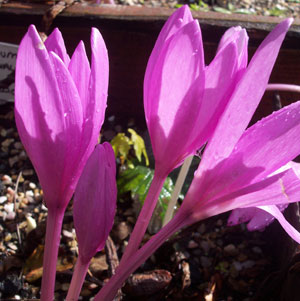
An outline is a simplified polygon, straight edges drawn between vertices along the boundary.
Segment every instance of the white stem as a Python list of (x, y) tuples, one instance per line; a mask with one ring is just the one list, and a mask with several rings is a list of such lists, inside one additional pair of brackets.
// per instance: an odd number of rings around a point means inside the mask
[(300, 93), (300, 86), (296, 85), (284, 84), (268, 84), (266, 90), (273, 91), (284, 91)]
[(177, 204), (178, 197), (180, 193), (185, 180), (191, 164), (193, 159), (193, 155), (186, 158), (181, 168), (175, 184), (175, 186), (171, 196), (171, 200), (169, 202), (168, 206), (163, 222), (163, 226), (164, 226), (172, 219), (176, 204)]

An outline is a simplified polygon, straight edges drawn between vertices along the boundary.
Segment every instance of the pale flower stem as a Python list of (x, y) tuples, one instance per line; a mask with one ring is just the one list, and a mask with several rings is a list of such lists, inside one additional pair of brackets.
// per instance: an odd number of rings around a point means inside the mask
[(140, 213), (137, 220), (133, 231), (130, 236), (129, 242), (122, 257), (120, 263), (120, 267), (124, 263), (126, 264), (128, 259), (137, 251), (145, 233), (153, 212), (155, 208), (159, 195), (165, 180), (167, 176), (162, 176), (155, 172), (155, 173), (146, 198), (143, 205)]
[(268, 84), (266, 90), (269, 91), (282, 91), (293, 92), (300, 93), (300, 86), (296, 85), (284, 84)]
[(186, 225), (186, 220), (189, 220), (185, 215), (181, 214), (177, 214), (172, 220), (155, 235), (140, 249), (133, 254), (130, 258), (128, 258), (127, 262), (121, 266), (117, 268), (116, 272), (109, 281), (100, 291), (95, 297), (94, 301), (108, 301), (113, 300), (119, 288), (121, 288), (124, 281), (149, 257), (173, 234), (181, 228)]
[(89, 265), (89, 260), (87, 263), (83, 263), (80, 256), (79, 256), (77, 260), (72, 278), (71, 282), (66, 299), (66, 301), (75, 301), (79, 298), (81, 290)]
[(60, 241), (60, 237), (63, 219), (64, 214), (64, 210), (59, 209), (59, 210), (54, 209), (54, 210), (49, 209), (48, 211), (46, 232), (46, 236), (44, 253), (43, 264), (43, 271), (41, 291), (41, 301), (54, 301), (54, 293), (56, 272), (56, 268), (57, 262), (58, 252)]
[(165, 226), (172, 218), (178, 198), (190, 167), (193, 159), (193, 155), (186, 158), (181, 168), (175, 184), (174, 190), (173, 190), (170, 201), (169, 201), (166, 213), (163, 222), (163, 226)]

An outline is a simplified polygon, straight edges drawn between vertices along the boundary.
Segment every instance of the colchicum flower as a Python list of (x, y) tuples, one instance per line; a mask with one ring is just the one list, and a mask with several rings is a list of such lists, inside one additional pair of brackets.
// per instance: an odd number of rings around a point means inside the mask
[(151, 55), (147, 66), (144, 83), (144, 105), (147, 124), (150, 135), (155, 161), (156, 170), (160, 173), (167, 174), (182, 163), (187, 156), (194, 154), (210, 137), (216, 125), (218, 120), (225, 108), (235, 87), (247, 64), (247, 51), (248, 37), (246, 31), (238, 27), (229, 29), (222, 38), (216, 55), (212, 62), (206, 67), (204, 61), (203, 44), (199, 22), (193, 19), (188, 6), (183, 6), (174, 13), (168, 20), (161, 31)]
[(209, 141), (198, 169), (178, 215), (190, 217), (185, 219), (187, 224), (237, 208), (257, 207), (275, 216), (291, 237), (300, 243), (300, 235), (285, 219), (280, 211), (288, 203), (298, 201), (300, 196), (300, 183), (299, 178), (291, 168), (287, 170), (275, 172), (300, 154), (300, 145), (298, 141), (300, 126), (300, 102), (289, 105), (256, 123), (256, 124), (245, 130), (265, 90), (276, 57), (283, 39), (292, 21), (288, 19), (279, 24), (268, 36), (256, 52), (236, 88), (227, 107), (222, 115), (214, 133)]
[(187, 4), (176, 11), (168, 20), (162, 29), (149, 59), (144, 80), (144, 103), (145, 115), (155, 159), (155, 173), (149, 191), (121, 262), (125, 262), (137, 249), (145, 232), (158, 198), (159, 193), (166, 177), (172, 170), (182, 164), (185, 158), (195, 153), (205, 144), (212, 134), (220, 117), (224, 111), (237, 84), (245, 71), (247, 60), (247, 51), (248, 37), (245, 30), (238, 27), (230, 29), (221, 40), (219, 48), (215, 57), (209, 65), (205, 66), (201, 31), (198, 21), (194, 20)]
[[(300, 197), (300, 180), (292, 169), (272, 174), (300, 154), (299, 134), (300, 130), (300, 101), (284, 108), (263, 119), (246, 130), (249, 123), (267, 87), (270, 75), (283, 40), (293, 20), (287, 19), (277, 25), (261, 44), (246, 68), (247, 55), (244, 46), (248, 39), (246, 35), (240, 28), (230, 29), (221, 40), (217, 56), (211, 64), (215, 62), (218, 56), (227, 49), (229, 56), (224, 56), (220, 69), (222, 74), (217, 82), (215, 96), (204, 106), (202, 97), (202, 108), (206, 108), (207, 115), (216, 117), (212, 123), (204, 122), (203, 127), (210, 129), (208, 140), (201, 162), (183, 202), (173, 219), (139, 249), (131, 247), (127, 260), (120, 264), (117, 272), (96, 296), (95, 301), (112, 300), (126, 278), (142, 263), (168, 238), (183, 227), (212, 216), (238, 208), (258, 207), (273, 215), (293, 238), (300, 242), (300, 235), (285, 219), (276, 205), (299, 201)], [(203, 56), (196, 37), (200, 34), (195, 21), (188, 17), (186, 8), (173, 15), (165, 25), (155, 47), (161, 46), (164, 51), (153, 50), (152, 57), (153, 64), (149, 62), (145, 82), (145, 111), (157, 167), (164, 172), (179, 164), (184, 157), (184, 153), (189, 153), (193, 144), (192, 133), (202, 132), (202, 126), (196, 122), (202, 118), (195, 117), (188, 101), (191, 95), (201, 96), (200, 86), (204, 89), (203, 94), (211, 92), (206, 90), (209, 84), (208, 69), (203, 67), (202, 59), (191, 58), (193, 54)], [(188, 72), (181, 71), (184, 65), (181, 61), (182, 56), (187, 62), (187, 66), (197, 65), (198, 69), (190, 67)], [(201, 115), (201, 110), (195, 100), (193, 109)], [(184, 42), (176, 52), (176, 44), (181, 38)], [(182, 100), (175, 100), (176, 95), (180, 95)], [(218, 88), (222, 90), (221, 96), (217, 94)], [(168, 58), (174, 66), (168, 66)], [(227, 72), (231, 77), (223, 76)], [(205, 79), (203, 83), (202, 77), (204, 73)], [(166, 88), (161, 85), (164, 81)], [(218, 105), (214, 108), (215, 100)], [(175, 51), (174, 57), (171, 49)]]
[[(247, 227), (249, 231), (259, 230), (260, 231), (264, 230), (266, 227), (274, 221), (275, 217), (267, 212), (263, 210), (256, 207), (251, 207), (247, 208), (238, 208), (233, 210), (230, 215), (228, 221), (228, 226), (233, 226), (242, 223), (248, 222)], [(292, 168), (296, 175), (300, 178), (300, 164), (295, 162), (291, 161), (276, 171), (274, 174), (277, 174), (288, 169)], [(290, 203), (286, 201), (286, 203), (274, 205), (282, 212), (287, 208)]]
[(90, 67), (83, 43), (81, 41), (70, 59), (66, 51), (63, 39), (59, 30), (55, 29), (44, 43), (33, 25), (31, 25), (20, 45), (17, 57), (16, 68), (15, 95), (15, 116), (19, 135), (29, 157), (36, 171), (44, 193), (44, 199), (48, 209), (46, 244), (44, 260), (44, 273), (42, 287), (42, 300), (53, 300), (56, 260), (63, 213), (75, 189), (78, 180), (86, 162), (95, 147), (101, 126), (103, 122), (106, 106), (108, 82), (108, 59), (106, 46), (98, 30), (93, 27), (91, 37), (92, 62)]
[(97, 146), (88, 160), (77, 185), (74, 196), (74, 203), (73, 207), (74, 223), (78, 244), (79, 254), (72, 279), (71, 285), (68, 293), (67, 300), (78, 300), (80, 292), (90, 261), (95, 254), (104, 248), (108, 236), (113, 224), (115, 214), (117, 197), (116, 174), (116, 168), (114, 152), (110, 144), (106, 142)]

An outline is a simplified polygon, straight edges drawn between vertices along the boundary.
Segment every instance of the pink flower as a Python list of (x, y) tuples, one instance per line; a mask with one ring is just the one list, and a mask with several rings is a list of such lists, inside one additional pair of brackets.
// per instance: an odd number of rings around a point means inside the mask
[(156, 164), (156, 170), (163, 175), (167, 174), (176, 167), (180, 165), (186, 157), (196, 152), (210, 137), (231, 96), (240, 77), (246, 68), (247, 58), (247, 47), (248, 37), (245, 31), (238, 27), (230, 29), (222, 38), (219, 49), (213, 61), (206, 67), (204, 63), (204, 58), (202, 38), (198, 21), (193, 19), (188, 6), (183, 6), (170, 17), (164, 26), (158, 38), (148, 63), (144, 83), (144, 102), (145, 114)]
[(80, 178), (74, 196), (74, 206), (73, 210), (74, 218), (74, 223), (78, 244), (80, 258), (83, 263), (89, 262), (95, 253), (103, 249), (107, 238), (113, 224), (116, 206), (117, 193), (116, 180), (116, 168), (114, 152), (109, 143), (106, 142), (101, 145), (98, 145), (88, 160)]
[(22, 142), (33, 164), (44, 192), (45, 203), (49, 207), (64, 209), (71, 198), (86, 161), (96, 145), (98, 136), (103, 122), (106, 105), (108, 81), (108, 62), (107, 51), (103, 40), (98, 30), (93, 27), (91, 37), (92, 60), (91, 67), (87, 58), (83, 42), (80, 42), (71, 59), (66, 52), (64, 42), (59, 30), (55, 29), (44, 44), (41, 40), (33, 24), (23, 39), (19, 48), (16, 66), (15, 113), (17, 127)]
[[(232, 226), (235, 225), (248, 222), (247, 227), (249, 231), (259, 230), (261, 231), (263, 230), (274, 221), (275, 217), (267, 212), (263, 210), (258, 207), (250, 207), (248, 208), (238, 208), (233, 210), (230, 215), (228, 221), (228, 225)], [(289, 169), (292, 168), (296, 175), (300, 178), (300, 164), (295, 162), (291, 161), (276, 171), (274, 174), (276, 174)], [(274, 205), (279, 209), (282, 213), (288, 206), (290, 202), (286, 202), (286, 203)]]
[(300, 101), (282, 109), (263, 119), (245, 130), (266, 88), (270, 74), (282, 42), (293, 19), (287, 19), (279, 24), (267, 37), (259, 47), (241, 78), (228, 104), (217, 125), (215, 132), (209, 141), (200, 164), (193, 181), (178, 214), (182, 216), (189, 216), (185, 220), (189, 224), (201, 219), (238, 208), (257, 207), (266, 211), (274, 216), (294, 239), (300, 242), (300, 235), (285, 219), (276, 205), (299, 201), (300, 194), (300, 182), (298, 177), (292, 169), (273, 174), (278, 169), (296, 157), (300, 152), (299, 136), (300, 126)]

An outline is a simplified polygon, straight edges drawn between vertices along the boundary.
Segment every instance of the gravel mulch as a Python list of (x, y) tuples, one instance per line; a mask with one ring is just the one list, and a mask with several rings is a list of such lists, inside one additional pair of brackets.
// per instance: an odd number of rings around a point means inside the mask
[[(124, 287), (124, 300), (248, 300), (252, 300), (262, 282), (276, 267), (264, 232), (248, 232), (243, 224), (232, 228), (226, 226), (227, 215), (223, 215), (206, 220), (184, 230), (164, 244), (129, 280)], [(0, 232), (0, 300), (40, 298), (39, 292), (41, 281), (43, 248), (45, 233), (45, 220), (47, 216), (47, 209), (43, 204), (42, 193), (35, 173), (19, 139), (15, 126), (12, 103), (1, 107), (0, 122)], [(110, 276), (112, 257), (121, 257), (136, 219), (133, 200), (130, 197), (118, 200), (118, 208), (113, 229), (105, 251), (99, 252), (92, 261), (82, 292), (81, 300), (90, 300)], [(72, 202), (65, 213), (59, 254), (57, 280), (55, 291), (55, 300), (62, 300), (66, 295), (72, 275), (72, 269), (77, 257), (77, 245), (72, 215)], [(122, 129), (119, 125), (111, 129), (104, 129), (104, 137)], [(150, 237), (149, 232), (145, 239)]]

